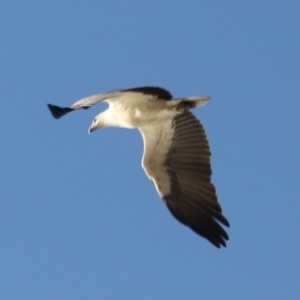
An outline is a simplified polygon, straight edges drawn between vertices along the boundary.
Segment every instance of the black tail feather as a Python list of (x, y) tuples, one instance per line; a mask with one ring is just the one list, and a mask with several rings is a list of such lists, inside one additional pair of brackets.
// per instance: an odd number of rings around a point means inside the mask
[(67, 107), (61, 107), (50, 104), (48, 104), (48, 108), (50, 109), (52, 115), (55, 119), (59, 119), (60, 118), (66, 114), (74, 110), (74, 109)]

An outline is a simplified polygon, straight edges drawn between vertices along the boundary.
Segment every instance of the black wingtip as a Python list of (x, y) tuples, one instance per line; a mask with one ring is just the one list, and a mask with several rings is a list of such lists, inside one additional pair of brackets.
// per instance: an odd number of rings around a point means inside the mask
[(60, 118), (66, 114), (74, 110), (74, 109), (67, 107), (61, 107), (50, 104), (47, 104), (49, 109), (50, 109), (50, 111), (52, 115), (55, 119), (59, 119)]

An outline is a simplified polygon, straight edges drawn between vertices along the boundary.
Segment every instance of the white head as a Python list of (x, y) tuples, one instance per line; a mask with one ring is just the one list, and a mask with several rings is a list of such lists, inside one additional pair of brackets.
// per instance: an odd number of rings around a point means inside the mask
[(106, 126), (105, 123), (104, 113), (101, 113), (99, 114), (94, 118), (92, 123), (88, 131), (89, 134), (98, 129), (100, 129)]

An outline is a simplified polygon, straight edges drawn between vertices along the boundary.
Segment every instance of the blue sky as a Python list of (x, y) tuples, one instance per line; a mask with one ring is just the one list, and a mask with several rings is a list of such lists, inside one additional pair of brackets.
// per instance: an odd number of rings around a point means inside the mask
[[(2, 103), (0, 113), (1, 138), (0, 175), (0, 287), (2, 299), (227, 299), (298, 299), (300, 292), (300, 225), (299, 216), (300, 204), (299, 159), (300, 139), (300, 1), (146, 1), (126, 1), (2, 1), (0, 5), (0, 84)], [(85, 96), (100, 92), (144, 85), (157, 85), (169, 89), (175, 97), (197, 95), (212, 95), (212, 101), (204, 107), (194, 111), (205, 127), (212, 149), (213, 180), (225, 214), (232, 226), (228, 231), (231, 240), (227, 248), (219, 250), (176, 221), (169, 213), (140, 166), (143, 144), (138, 131), (110, 128), (88, 135), (87, 130), (94, 116), (106, 108), (105, 104), (69, 115), (57, 122), (50, 115), (45, 104), (69, 105)]]

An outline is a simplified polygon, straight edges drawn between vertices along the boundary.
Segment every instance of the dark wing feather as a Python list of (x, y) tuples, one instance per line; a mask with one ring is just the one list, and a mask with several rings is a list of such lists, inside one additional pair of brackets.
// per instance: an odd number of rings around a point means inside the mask
[(229, 226), (227, 219), (222, 215), (222, 211), (218, 202), (215, 188), (211, 182), (210, 150), (208, 141), (202, 125), (190, 112), (176, 116), (173, 120), (172, 125), (174, 131), (174, 135), (172, 141), (165, 163), (171, 182), (171, 189), (169, 195), (164, 195), (164, 199), (171, 213), (182, 223), (190, 227), (197, 233), (205, 237), (217, 247), (226, 246), (225, 241), (229, 239), (227, 234), (216, 220), (224, 225)]
[(168, 101), (172, 99), (172, 94), (168, 91), (165, 89), (158, 87), (137, 87), (139, 88), (134, 88), (122, 90), (122, 92), (136, 92), (141, 93), (147, 95), (155, 96), (157, 98)]
[(62, 107), (50, 104), (47, 104), (53, 117), (56, 119), (58, 119), (70, 112), (74, 110), (74, 109), (67, 107)]
[[(226, 246), (226, 242), (229, 238), (227, 234), (220, 224), (229, 226), (227, 219), (222, 215), (222, 211), (217, 199), (216, 191), (214, 186), (211, 182), (211, 173), (210, 157), (211, 155), (207, 138), (203, 128), (199, 121), (189, 112), (175, 116), (170, 122), (169, 126), (163, 125), (161, 130), (149, 128), (141, 128), (145, 144), (145, 149), (143, 161), (143, 165), (147, 174), (154, 182), (157, 189), (173, 216), (182, 223), (188, 226), (198, 234), (206, 238), (217, 247)], [(155, 142), (153, 136), (160, 136)], [(152, 146), (156, 143), (155, 147)]]

